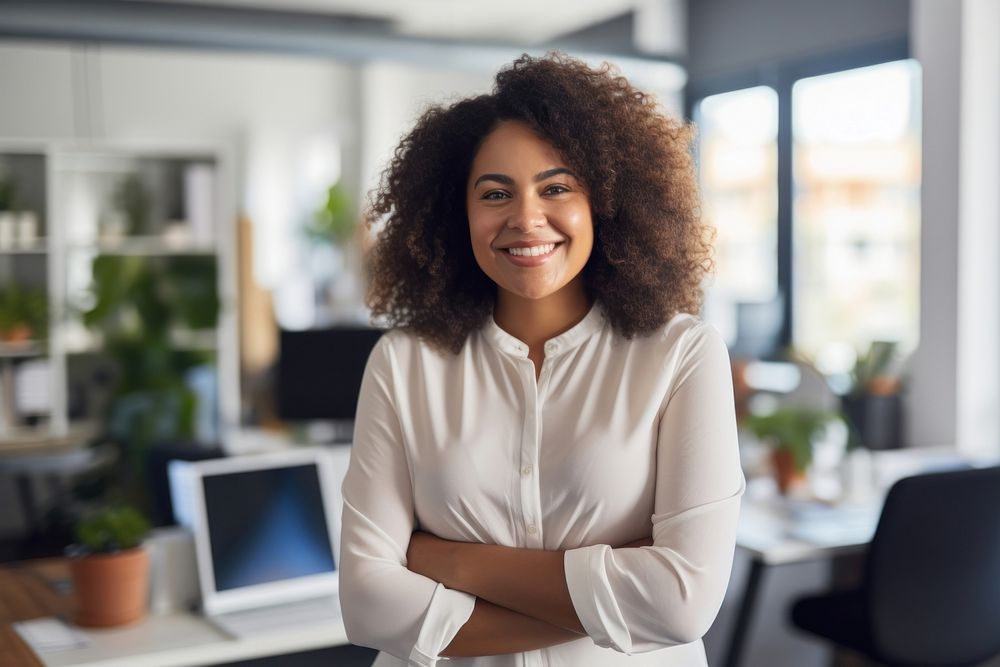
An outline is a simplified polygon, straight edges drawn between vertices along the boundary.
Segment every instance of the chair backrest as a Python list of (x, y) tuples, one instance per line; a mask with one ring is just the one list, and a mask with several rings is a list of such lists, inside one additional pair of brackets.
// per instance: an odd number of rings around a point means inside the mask
[(884, 658), (895, 662), (919, 664), (959, 664), (980, 662), (1000, 652), (1000, 466), (923, 474), (899, 480), (889, 491), (866, 561), (865, 584), (875, 646)]

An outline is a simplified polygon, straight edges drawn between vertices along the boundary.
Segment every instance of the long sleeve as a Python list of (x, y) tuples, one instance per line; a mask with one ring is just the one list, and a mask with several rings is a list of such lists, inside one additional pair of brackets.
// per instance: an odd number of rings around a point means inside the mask
[(428, 667), (448, 658), (438, 656), (472, 615), (475, 597), (452, 589), (406, 569), (406, 552), (414, 526), (414, 510), (411, 478), (395, 405), (395, 391), (391, 362), (391, 346), (389, 333), (381, 339), (368, 360), (360, 393), (350, 465), (343, 484), (340, 591), (344, 622), (350, 642), (385, 651), (413, 665)]
[(711, 326), (700, 323), (688, 330), (674, 381), (664, 401), (658, 427), (654, 512), (651, 518), (654, 546), (637, 549), (613, 549), (607, 545), (596, 545), (565, 551), (564, 562), (567, 582), (573, 604), (588, 635), (598, 645), (626, 653), (641, 653), (698, 640), (709, 629), (721, 606), (731, 573), (740, 500), (746, 484), (740, 464), (728, 352), (720, 336)]

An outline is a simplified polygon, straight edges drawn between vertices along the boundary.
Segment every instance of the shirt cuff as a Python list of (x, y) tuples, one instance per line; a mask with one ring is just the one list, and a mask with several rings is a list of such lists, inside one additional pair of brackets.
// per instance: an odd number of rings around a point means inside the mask
[(433, 667), (441, 661), (450, 659), (439, 655), (451, 642), (460, 629), (472, 615), (476, 600), (475, 596), (459, 591), (446, 588), (443, 584), (438, 583), (426, 612), (415, 644), (408, 658), (408, 665), (415, 667)]
[(596, 645), (628, 653), (631, 647), (631, 637), (623, 615), (613, 594), (605, 565), (605, 559), (611, 546), (600, 544), (564, 551), (564, 567), (567, 585), (574, 608), (583, 627)]

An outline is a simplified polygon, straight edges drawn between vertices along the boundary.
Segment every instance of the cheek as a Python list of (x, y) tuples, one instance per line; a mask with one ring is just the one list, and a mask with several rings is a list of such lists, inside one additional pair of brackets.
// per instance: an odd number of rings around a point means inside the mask
[(589, 210), (577, 211), (569, 220), (570, 224), (570, 229), (573, 240), (573, 254), (575, 258), (585, 261), (589, 258), (593, 247), (594, 239), (593, 223)]
[(493, 240), (493, 236), (488, 226), (484, 224), (482, 220), (471, 218), (469, 220), (469, 228), (470, 240), (474, 256), (478, 264), (483, 267), (484, 262), (490, 262), (492, 253), (491, 244)]

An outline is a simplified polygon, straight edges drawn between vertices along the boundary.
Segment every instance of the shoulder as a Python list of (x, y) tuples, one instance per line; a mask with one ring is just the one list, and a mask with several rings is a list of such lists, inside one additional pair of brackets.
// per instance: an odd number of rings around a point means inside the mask
[(393, 328), (385, 331), (372, 351), (369, 363), (377, 363), (394, 367), (407, 366), (418, 360), (423, 364), (446, 361), (449, 356), (454, 356), (423, 339), (411, 330), (404, 328)]
[(659, 356), (674, 358), (678, 360), (700, 354), (718, 354), (719, 352), (728, 357), (728, 353), (724, 339), (715, 327), (697, 316), (687, 313), (677, 313), (664, 324), (646, 335), (634, 338), (629, 344), (643, 348), (643, 352)]
[(661, 333), (664, 342), (671, 345), (680, 347), (686, 355), (704, 353), (722, 353), (728, 357), (728, 350), (723, 337), (714, 326), (697, 316), (686, 313), (678, 313), (662, 328)]

